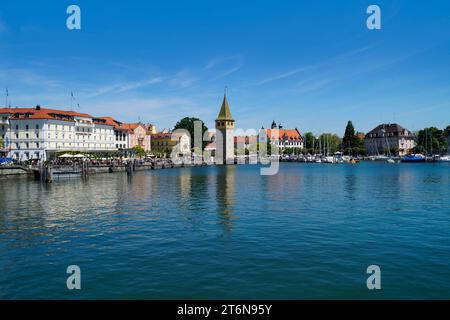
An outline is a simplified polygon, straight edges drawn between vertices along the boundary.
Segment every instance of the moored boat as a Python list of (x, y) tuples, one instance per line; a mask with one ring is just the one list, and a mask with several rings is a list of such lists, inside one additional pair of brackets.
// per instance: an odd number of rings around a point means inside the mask
[(410, 154), (412, 155), (407, 155), (403, 157), (401, 161), (407, 163), (417, 163), (426, 162), (426, 158), (424, 155), (418, 154)]

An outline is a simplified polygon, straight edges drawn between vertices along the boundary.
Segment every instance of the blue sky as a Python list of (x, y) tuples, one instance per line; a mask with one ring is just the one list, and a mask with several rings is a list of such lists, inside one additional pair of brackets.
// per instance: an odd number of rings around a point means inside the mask
[[(382, 122), (397, 122), (413, 130), (432, 125), (442, 127), (450, 125), (450, 2), (446, 1), (260, 1), (140, 1), (136, 0), (120, 1), (22, 1), (2, 0), (0, 8), (0, 105), (4, 104), (4, 88), (9, 87), (11, 106), (30, 107), (37, 105), (70, 109), (70, 92), (73, 91), (80, 107), (73, 109), (99, 116), (110, 115), (125, 122), (154, 122), (158, 128), (171, 127), (183, 116), (197, 116), (212, 127), (222, 100), (224, 87), (228, 85), (228, 98), (238, 127), (246, 129), (269, 126), (273, 119), (287, 127), (297, 127), (302, 131), (343, 133), (347, 121), (351, 119), (357, 129), (366, 132)], [(71, 4), (79, 4), (82, 14), (82, 30), (70, 31), (66, 28), (66, 8)], [(382, 30), (369, 31), (366, 26), (366, 8), (371, 4), (380, 5), (382, 13)]]

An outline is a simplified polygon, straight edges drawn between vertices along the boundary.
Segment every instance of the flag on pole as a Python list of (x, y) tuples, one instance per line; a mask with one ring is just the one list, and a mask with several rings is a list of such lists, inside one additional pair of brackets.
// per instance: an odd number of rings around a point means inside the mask
[(7, 98), (9, 96), (9, 92), (7, 87), (6, 89), (6, 94)]

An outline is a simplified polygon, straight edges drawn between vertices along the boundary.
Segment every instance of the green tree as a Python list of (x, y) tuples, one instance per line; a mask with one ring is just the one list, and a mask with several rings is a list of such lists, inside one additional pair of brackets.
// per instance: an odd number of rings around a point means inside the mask
[(443, 130), (444, 134), (444, 136), (448, 138), (450, 135), (450, 125), (448, 126)]
[(132, 148), (138, 157), (144, 157), (146, 154), (145, 150), (140, 146), (136, 146)]
[(342, 140), (342, 146), (344, 150), (344, 153), (350, 155), (356, 155), (363, 154), (365, 153), (364, 146), (364, 140), (358, 137), (355, 131), (352, 121), (348, 121), (343, 139)]
[(428, 154), (439, 154), (444, 152), (448, 147), (448, 139), (447, 141), (449, 126), (443, 130), (441, 130), (435, 127), (428, 127), (430, 128), (425, 128), (421, 130), (417, 133), (417, 146), (416, 151), (422, 153), (426, 152)]
[(311, 132), (306, 132), (304, 135), (304, 146), (306, 149), (310, 149), (314, 148), (314, 144), (315, 140), (314, 134)]
[(205, 147), (210, 141), (203, 141), (203, 136), (208, 130), (208, 129), (202, 120), (199, 119), (194, 117), (185, 117), (176, 123), (174, 129), (183, 129), (188, 131), (190, 135), (191, 141), (191, 146), (193, 149), (194, 145), (194, 125), (196, 121), (201, 121), (202, 123), (202, 138), (201, 136), (202, 142), (202, 151)]
[[(266, 142), (266, 153), (267, 155), (271, 155), (272, 149), (272, 144), (271, 146), (270, 142)], [(259, 153), (261, 149), (262, 150), (264, 146), (263, 143), (265, 142), (258, 142), (257, 146), (257, 150)], [(276, 148), (275, 145), (274, 148)]]
[(319, 138), (321, 142), (321, 145), (325, 153), (329, 153), (332, 154), (340, 150), (341, 140), (336, 134), (327, 133), (323, 133)]
[(445, 138), (446, 138), (446, 145), (447, 145), (446, 149), (446, 153), (449, 154), (450, 154), (449, 150), (450, 148), (450, 125), (448, 126), (443, 130)]
[(343, 147), (346, 154), (350, 154), (355, 142), (355, 131), (352, 121), (348, 121), (343, 139)]

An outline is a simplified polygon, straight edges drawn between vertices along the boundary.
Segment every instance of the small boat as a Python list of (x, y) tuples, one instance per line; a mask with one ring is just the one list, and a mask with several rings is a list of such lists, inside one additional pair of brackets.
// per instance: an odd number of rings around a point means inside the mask
[(448, 156), (444, 156), (440, 157), (438, 161), (443, 162), (450, 162), (450, 155), (446, 155)]
[(379, 155), (377, 156), (373, 156), (372, 159), (374, 161), (386, 161), (390, 158), (387, 156), (383, 155)]
[(396, 163), (394, 159), (390, 158), (386, 161), (391, 164), (395, 164)]
[(402, 158), (401, 162), (408, 163), (419, 163), (426, 162), (426, 158), (424, 155), (418, 154), (413, 154), (411, 155), (407, 155)]
[(327, 156), (324, 158), (324, 162), (327, 163), (334, 163), (336, 162), (334, 157), (332, 156)]

